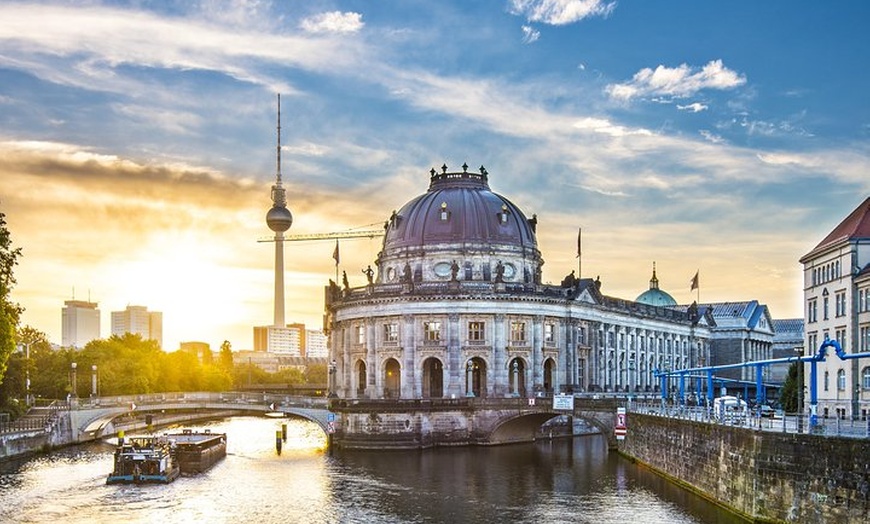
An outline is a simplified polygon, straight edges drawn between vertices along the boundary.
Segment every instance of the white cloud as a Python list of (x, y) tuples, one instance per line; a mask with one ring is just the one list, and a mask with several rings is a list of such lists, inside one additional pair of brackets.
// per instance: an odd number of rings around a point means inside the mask
[(616, 2), (608, 2), (600, 0), (510, 0), (510, 10), (512, 14), (524, 16), (531, 22), (538, 22), (553, 25), (564, 25), (576, 22), (592, 16), (608, 16), (616, 6)]
[(334, 12), (323, 13), (305, 19), (300, 23), (300, 27), (304, 30), (311, 33), (357, 33), (364, 25), (361, 14), (352, 12), (346, 12), (332, 11)]
[(722, 90), (735, 88), (746, 83), (746, 78), (724, 66), (721, 60), (713, 60), (703, 66), (700, 71), (685, 64), (672, 68), (660, 65), (654, 69), (645, 68), (636, 73), (630, 82), (619, 84), (612, 84), (606, 87), (606, 92), (613, 98), (626, 101), (637, 97), (651, 95), (665, 95), (679, 97), (686, 97), (691, 96), (703, 89), (717, 89)]
[(695, 113), (697, 113), (708, 109), (707, 105), (696, 102), (691, 104), (685, 105), (676, 105), (679, 110), (689, 111)]
[(523, 35), (522, 39), (523, 43), (529, 44), (537, 41), (540, 37), (540, 32), (536, 30), (530, 26), (523, 25), (522, 27)]

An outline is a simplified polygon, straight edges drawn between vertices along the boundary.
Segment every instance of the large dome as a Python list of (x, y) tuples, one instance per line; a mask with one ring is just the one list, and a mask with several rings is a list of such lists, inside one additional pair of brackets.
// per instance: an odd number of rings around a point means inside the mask
[[(539, 275), (542, 262), (535, 235), (536, 215), (529, 220), (520, 209), (506, 198), (490, 190), (487, 171), (481, 166), (479, 173), (468, 172), (466, 164), (461, 172), (448, 172), (446, 164), (440, 171), (430, 170), (430, 184), (427, 192), (413, 199), (392, 214), (387, 221), (383, 248), (377, 263), (383, 275), (382, 281), (393, 282), (408, 271), (412, 271), (416, 282), (448, 279), (453, 272), (454, 279), (491, 281), (497, 276), (504, 281), (530, 283)], [(456, 265), (463, 267), (460, 276), (457, 270)]]
[(385, 254), (395, 249), (431, 247), (437, 244), (461, 242), (467, 244), (508, 245), (537, 251), (534, 225), (536, 218), (529, 221), (520, 209), (507, 199), (489, 190), (487, 171), (482, 166), (480, 174), (465, 171), (457, 173), (446, 173), (447, 167), (442, 165), (442, 173), (431, 172), (430, 186), (427, 192), (413, 199), (392, 215), (388, 223), (384, 245)]

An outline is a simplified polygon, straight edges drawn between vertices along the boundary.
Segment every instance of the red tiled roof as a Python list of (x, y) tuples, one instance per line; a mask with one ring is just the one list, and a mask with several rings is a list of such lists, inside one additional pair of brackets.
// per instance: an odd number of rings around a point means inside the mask
[(812, 250), (813, 252), (821, 248), (839, 241), (858, 238), (870, 238), (870, 197), (868, 197), (847, 217), (836, 227)]

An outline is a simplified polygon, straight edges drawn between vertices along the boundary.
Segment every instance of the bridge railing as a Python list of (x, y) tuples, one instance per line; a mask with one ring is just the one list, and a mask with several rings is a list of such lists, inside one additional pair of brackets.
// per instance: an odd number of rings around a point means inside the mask
[(322, 408), (326, 407), (327, 399), (320, 397), (302, 397), (271, 393), (237, 392), (180, 392), (98, 397), (70, 399), (70, 409), (92, 409), (110, 407), (146, 408), (150, 405), (216, 403), (234, 405), (268, 406), (274, 404), (276, 408), (281, 407), (291, 407)]
[(858, 420), (851, 420), (836, 418), (816, 418), (814, 425), (811, 415), (789, 414), (775, 414), (766, 418), (750, 412), (744, 413), (728, 413), (720, 417), (710, 408), (703, 406), (662, 405), (658, 403), (637, 402), (628, 405), (628, 413), (638, 413), (713, 424), (744, 427), (755, 430), (788, 433), (804, 433), (823, 436), (836, 437), (861, 438), (870, 439), (870, 418)]

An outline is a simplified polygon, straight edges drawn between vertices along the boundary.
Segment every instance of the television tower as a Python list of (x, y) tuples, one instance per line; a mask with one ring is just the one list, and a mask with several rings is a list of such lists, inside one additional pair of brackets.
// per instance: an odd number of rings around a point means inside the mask
[(291, 227), (293, 219), (291, 212), (286, 208), (286, 191), (282, 185), (281, 164), (281, 125), (280, 92), (278, 98), (277, 129), (277, 147), (276, 151), (277, 163), (276, 183), (271, 187), (271, 198), (273, 205), (266, 215), (266, 221), (269, 228), (275, 232), (274, 240), (275, 246), (274, 311), (274, 326), (285, 327), (284, 297), (284, 233)]

